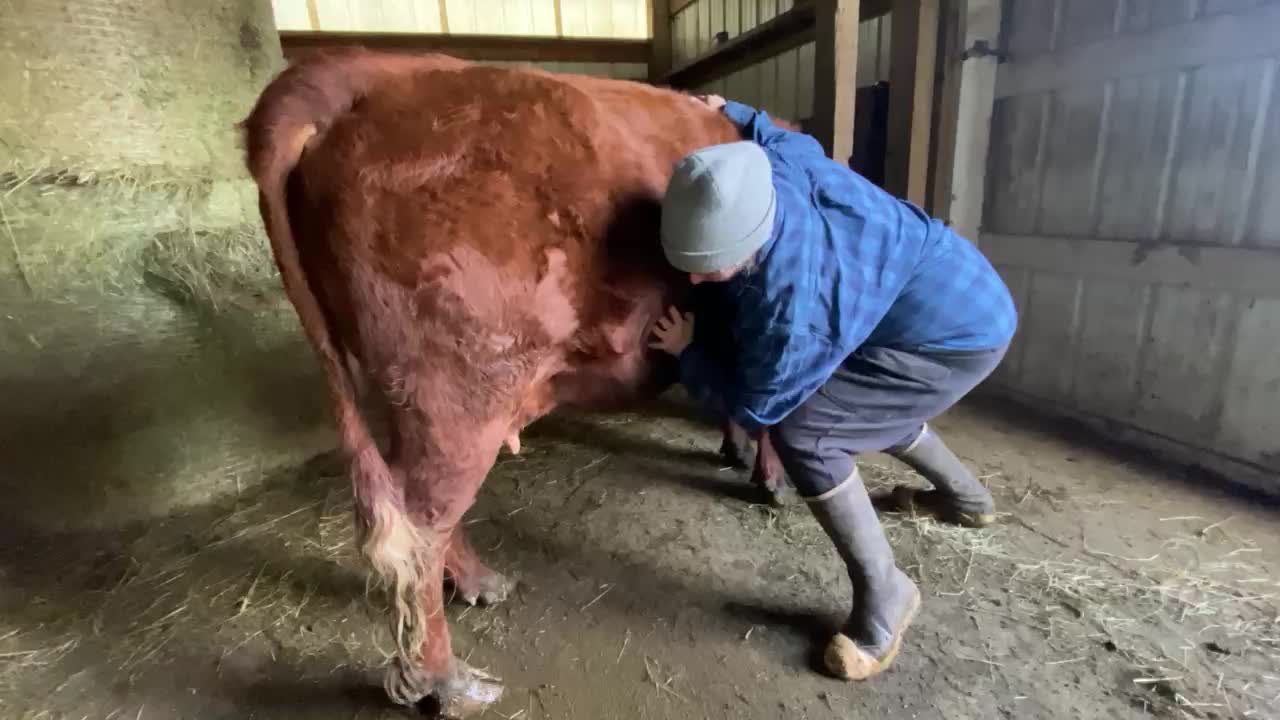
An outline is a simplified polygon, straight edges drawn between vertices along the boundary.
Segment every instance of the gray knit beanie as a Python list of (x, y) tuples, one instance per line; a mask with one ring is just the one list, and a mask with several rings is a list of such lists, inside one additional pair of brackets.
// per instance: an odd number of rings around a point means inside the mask
[(669, 183), (662, 205), (661, 238), (665, 254), (672, 266), (686, 273), (709, 273), (730, 268), (746, 260), (766, 243), (771, 236), (776, 209), (776, 199), (770, 164), (764, 151), (755, 143), (743, 141), (712, 146), (693, 152), (679, 163)]

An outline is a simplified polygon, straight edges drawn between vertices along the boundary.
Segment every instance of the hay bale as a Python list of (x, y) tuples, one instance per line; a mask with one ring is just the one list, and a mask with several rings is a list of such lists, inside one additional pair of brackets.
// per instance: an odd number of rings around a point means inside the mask
[(7, 309), (0, 322), (0, 387), (7, 400), (0, 418), (3, 512), (9, 522), (99, 526), (136, 520), (246, 488), (275, 467), (323, 450), (331, 443), (318, 373), (282, 293), (257, 212), (256, 190), (244, 170), (236, 125), (283, 62), (269, 3), (250, 0), (214, 3), (185, 0), (12, 0), (0, 15), (0, 300)]

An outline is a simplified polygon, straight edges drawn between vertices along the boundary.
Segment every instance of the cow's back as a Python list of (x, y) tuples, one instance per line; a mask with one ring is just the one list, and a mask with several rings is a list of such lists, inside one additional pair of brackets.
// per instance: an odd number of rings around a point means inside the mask
[[(371, 342), (368, 326), (389, 304), (408, 303), (412, 308), (402, 320), (428, 326), (434, 335), (485, 333), (467, 344), (433, 341), (417, 350), (435, 358), (432, 367), (455, 382), (496, 377), (490, 366), (502, 365), (504, 384), (523, 386), (591, 368), (600, 399), (617, 390), (600, 383), (611, 375), (620, 389), (639, 383), (649, 371), (642, 335), (679, 281), (663, 260), (658, 239), (659, 200), (675, 163), (692, 149), (737, 138), (736, 130), (722, 115), (679, 93), (626, 82), (464, 64), (423, 62), (382, 78), (325, 129), (298, 163), (293, 201), (297, 221), (313, 245), (305, 255), (336, 327), (350, 345), (368, 350)], [(560, 399), (548, 396), (527, 414), (536, 416), (563, 399), (594, 402), (571, 388)], [(411, 341), (404, 332), (392, 332), (402, 343)]]

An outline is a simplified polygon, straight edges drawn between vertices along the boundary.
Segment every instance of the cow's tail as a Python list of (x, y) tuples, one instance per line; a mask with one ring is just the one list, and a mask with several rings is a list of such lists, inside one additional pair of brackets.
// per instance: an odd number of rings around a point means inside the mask
[(382, 456), (361, 413), (352, 370), (344, 361), (344, 351), (302, 266), (291, 225), (287, 199), (288, 180), (310, 142), (336, 117), (350, 107), (363, 89), (357, 73), (336, 74), (324, 64), (293, 66), (268, 86), (242, 127), (245, 134), (248, 167), (259, 188), (260, 210), (287, 295), (295, 307), (306, 336), (319, 356), (331, 395), (342, 446), (350, 457), (358, 541), (361, 551), (385, 585), (396, 609), (392, 627), (403, 660), (413, 661), (420, 649), (426, 620), (419, 597), (428, 551), (422, 536), (405, 509), (403, 490)]

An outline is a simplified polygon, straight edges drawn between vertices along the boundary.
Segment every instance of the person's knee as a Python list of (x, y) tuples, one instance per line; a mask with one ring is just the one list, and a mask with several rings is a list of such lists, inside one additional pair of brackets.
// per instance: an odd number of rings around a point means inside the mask
[(771, 442), (792, 484), (802, 497), (815, 497), (826, 493), (846, 480), (852, 472), (854, 465), (852, 454), (823, 442), (826, 435), (811, 428), (784, 421), (769, 429)]

